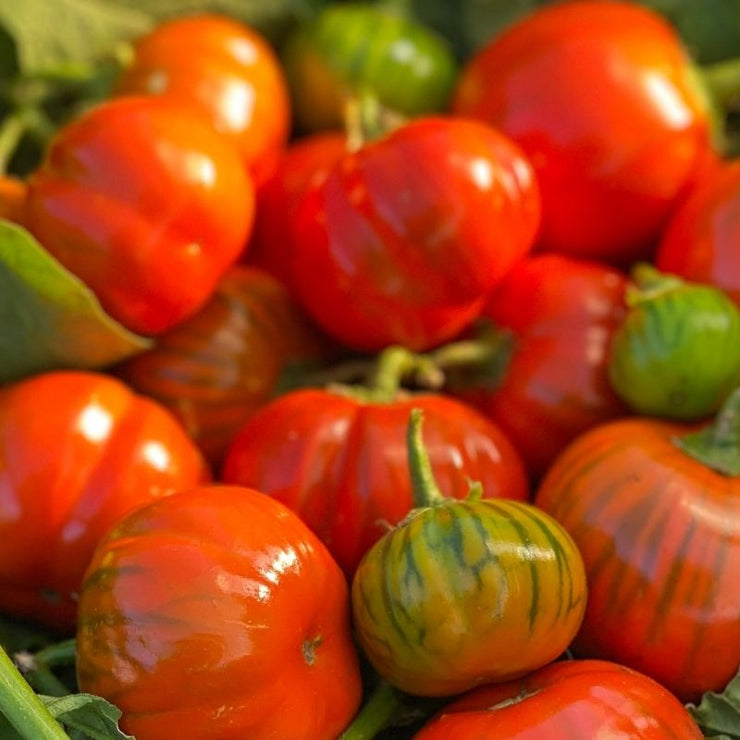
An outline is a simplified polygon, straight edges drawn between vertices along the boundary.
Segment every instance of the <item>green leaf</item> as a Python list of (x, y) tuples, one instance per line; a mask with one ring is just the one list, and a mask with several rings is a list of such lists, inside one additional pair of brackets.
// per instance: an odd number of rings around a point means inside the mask
[[(101, 59), (110, 57), (121, 44), (132, 40), (153, 28), (157, 22), (176, 16), (205, 12), (221, 13), (250, 24), (274, 41), (283, 35), (291, 25), (313, 14), (327, 0), (197, 0), (150, 0), (145, 3), (140, 0), (21, 0), (16, 2), (0, 2), (0, 25), (16, 48), (20, 70), (23, 74), (57, 72), (65, 67), (78, 65), (85, 67)], [(0, 35), (0, 78), (4, 70), (5, 45)]]
[(47, 709), (65, 728), (72, 737), (88, 740), (135, 740), (132, 736), (121, 731), (118, 724), (122, 713), (119, 709), (100, 697), (89, 694), (74, 694), (61, 697), (40, 696)]
[(699, 705), (688, 704), (687, 709), (696, 721), (705, 737), (711, 740), (740, 740), (740, 669), (737, 674), (730, 682), (722, 693), (709, 692), (705, 693)]
[(24, 229), (8, 222), (0, 221), (0, 382), (12, 381), (46, 370), (65, 368), (93, 369), (106, 366), (151, 347), (150, 341), (131, 333), (104, 313), (92, 291), (62, 266)]
[(20, 69), (23, 73), (44, 72), (76, 63), (88, 64), (110, 54), (118, 43), (129, 40), (147, 31), (152, 25), (151, 17), (133, 5), (129, 7), (105, 0), (24, 0), (17, 2), (0, 2), (0, 24), (15, 41)]

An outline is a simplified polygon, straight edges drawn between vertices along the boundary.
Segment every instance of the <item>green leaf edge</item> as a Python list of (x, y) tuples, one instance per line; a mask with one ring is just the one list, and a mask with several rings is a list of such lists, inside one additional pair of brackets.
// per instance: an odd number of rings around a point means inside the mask
[[(133, 333), (109, 316), (103, 309), (93, 291), (60, 263), (24, 228), (8, 221), (0, 220), (0, 290), (0, 383), (16, 381), (36, 373), (57, 369), (99, 369), (150, 348), (154, 341)], [(32, 354), (23, 351), (23, 343), (12, 339), (20, 334), (23, 341), (28, 327), (38, 330), (39, 340), (47, 336), (48, 346), (39, 343)], [(59, 318), (66, 310), (77, 324), (72, 331), (53, 324), (55, 309)], [(28, 304), (12, 303), (12, 292), (7, 285), (15, 286), (16, 293), (27, 294)], [(29, 304), (50, 308), (47, 315), (23, 311)]]

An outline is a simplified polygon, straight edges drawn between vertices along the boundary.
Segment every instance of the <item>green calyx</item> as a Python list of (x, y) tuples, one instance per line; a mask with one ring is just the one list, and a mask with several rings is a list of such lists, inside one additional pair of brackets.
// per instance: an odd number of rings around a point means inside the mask
[[(403, 392), (403, 383), (409, 379), (416, 384), (424, 388), (435, 389), (440, 388), (444, 381), (444, 375), (429, 356), (415, 353), (401, 346), (391, 346), (382, 351), (374, 365), (367, 385), (347, 384), (340, 382), (331, 382), (327, 385), (331, 391), (354, 399), (364, 403), (391, 403), (397, 400)], [(367, 367), (358, 368), (353, 366), (350, 371), (358, 370), (362, 373), (367, 371)]]
[(628, 308), (634, 308), (651, 301), (655, 300), (668, 293), (686, 287), (686, 282), (678, 276), (661, 272), (651, 264), (645, 263), (639, 263), (633, 267), (631, 275), (632, 283), (627, 289), (625, 300)]
[(368, 403), (390, 403), (398, 399), (405, 386), (426, 390), (438, 390), (446, 385), (461, 391), (467, 388), (495, 387), (505, 374), (513, 351), (513, 336), (508, 332), (484, 326), (477, 337), (453, 342), (426, 353), (416, 353), (402, 346), (391, 346), (382, 351), (374, 362), (363, 360), (353, 361), (317, 375), (310, 385), (326, 385), (334, 392)]
[(716, 416), (714, 421), (698, 431), (674, 439), (674, 444), (686, 454), (720, 474), (732, 477), (740, 476), (740, 388), (736, 388), (729, 396)]

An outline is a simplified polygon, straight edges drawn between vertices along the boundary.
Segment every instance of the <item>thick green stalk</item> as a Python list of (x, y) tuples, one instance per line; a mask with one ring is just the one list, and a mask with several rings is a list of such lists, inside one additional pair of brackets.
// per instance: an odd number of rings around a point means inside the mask
[(415, 408), (411, 410), (407, 433), (407, 440), (409, 471), (411, 476), (414, 507), (421, 508), (439, 505), (446, 500), (436, 483), (429, 458), (422, 441), (421, 427), (423, 418), (423, 413), (421, 409)]
[(4, 650), (0, 650), (0, 711), (16, 729), (24, 740), (69, 740), (68, 735), (53, 717), (33, 690), (13, 664), (10, 658)]
[(391, 723), (394, 718), (403, 708), (403, 701), (398, 691), (387, 683), (383, 681), (374, 691), (351, 724), (342, 734), (338, 740), (371, 740)]

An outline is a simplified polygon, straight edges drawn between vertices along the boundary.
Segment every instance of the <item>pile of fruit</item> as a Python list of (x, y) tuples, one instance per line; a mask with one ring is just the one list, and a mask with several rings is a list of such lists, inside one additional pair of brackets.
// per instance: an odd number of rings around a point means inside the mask
[[(245, 740), (546, 740), (740, 738), (740, 160), (740, 10), (734, 1), (584, 0), (509, 2), (193, 2), (140, 4), (131, 0), (26, 0), (0, 7), (0, 689), (0, 736), (5, 740)], [(696, 12), (715, 19), (711, 33)]]

